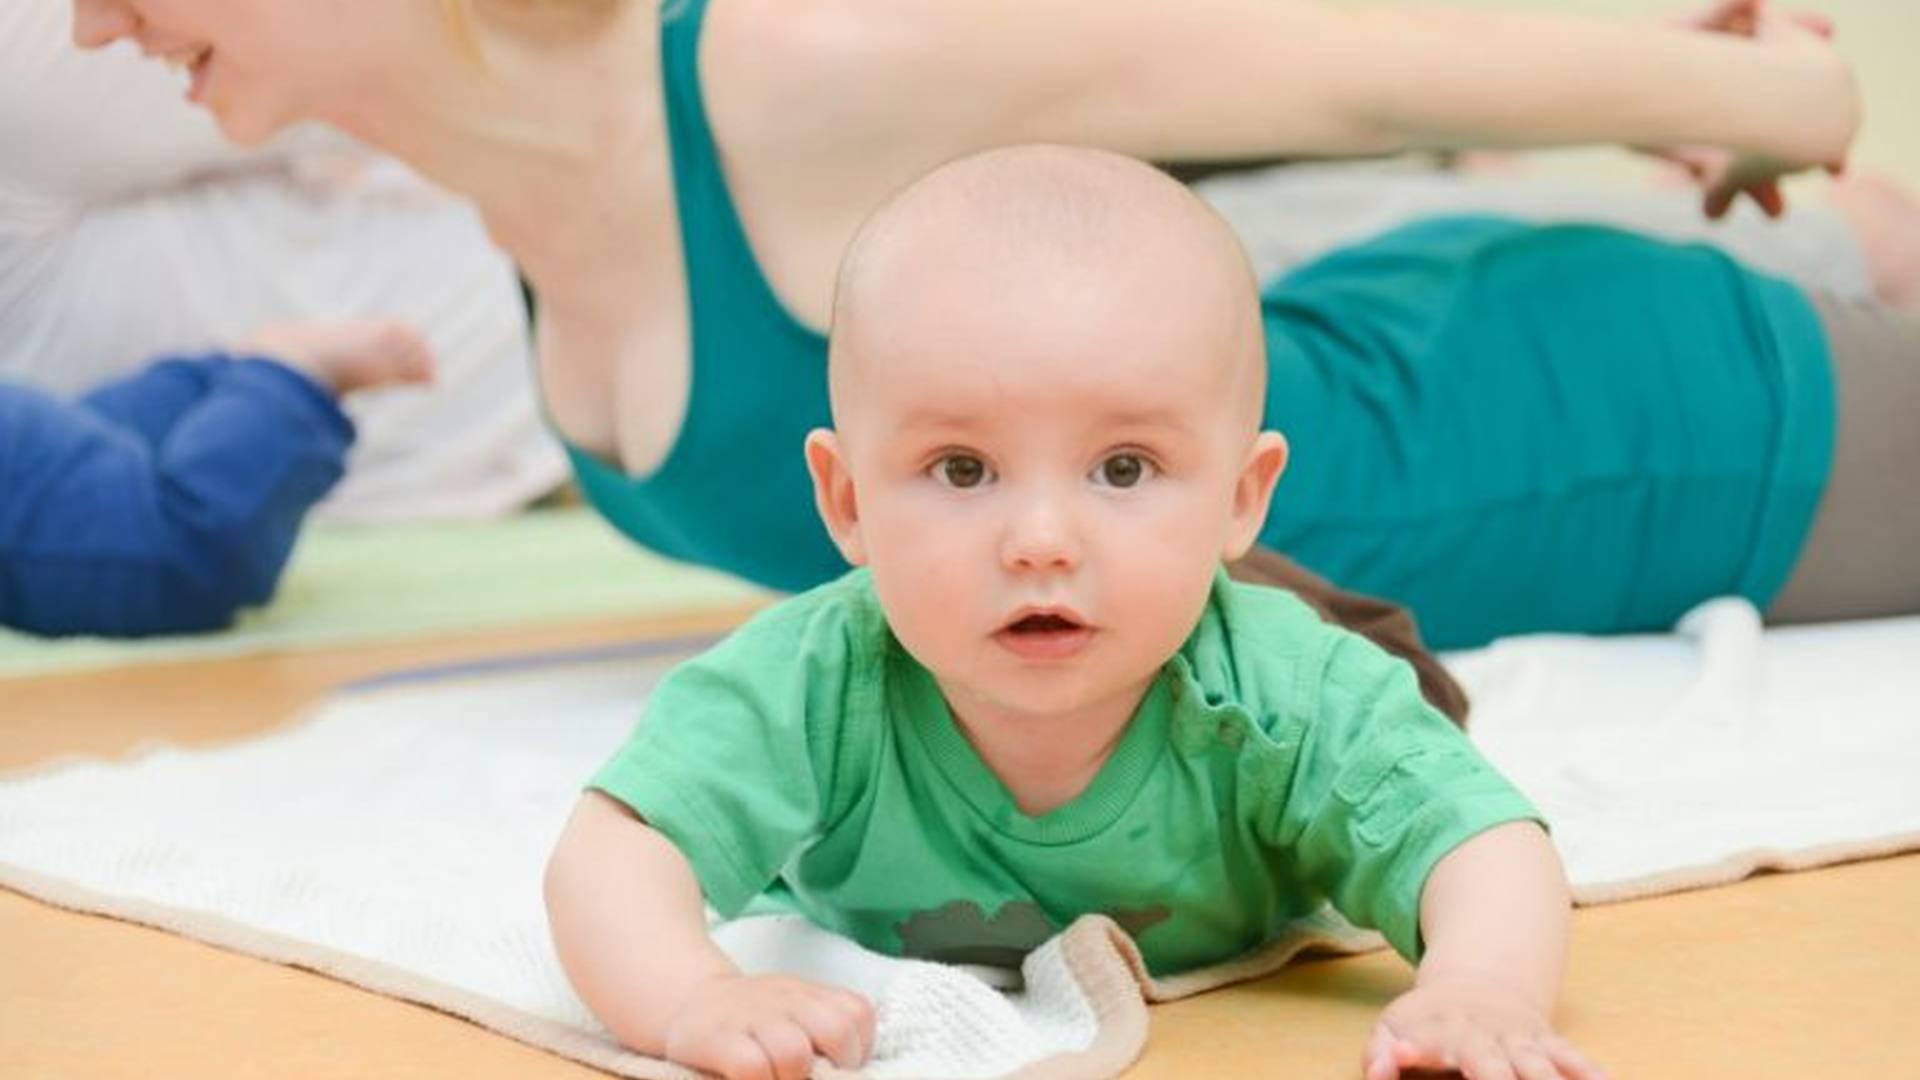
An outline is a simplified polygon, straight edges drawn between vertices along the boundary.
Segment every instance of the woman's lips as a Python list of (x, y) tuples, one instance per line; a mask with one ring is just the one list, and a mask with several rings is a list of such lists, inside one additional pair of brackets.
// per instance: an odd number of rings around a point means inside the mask
[(159, 58), (172, 68), (187, 71), (190, 81), (187, 96), (190, 101), (199, 102), (204, 98), (206, 78), (212, 52), (211, 45), (160, 49), (143, 44), (142, 48), (147, 55)]
[(199, 104), (204, 100), (208, 69), (210, 65), (211, 48), (204, 48), (190, 60), (187, 66), (190, 77), (190, 83), (187, 96), (189, 101)]

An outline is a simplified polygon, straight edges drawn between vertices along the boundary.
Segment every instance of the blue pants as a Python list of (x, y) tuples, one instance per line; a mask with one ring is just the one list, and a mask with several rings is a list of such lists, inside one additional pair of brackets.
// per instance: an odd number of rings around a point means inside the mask
[(25, 387), (0, 385), (0, 623), (44, 635), (85, 634), (128, 636), (216, 629), (230, 623), (240, 608), (269, 599), (306, 511), (339, 481), (354, 430), (329, 393), (297, 371), (266, 359), (214, 357), (164, 360), (69, 403)]

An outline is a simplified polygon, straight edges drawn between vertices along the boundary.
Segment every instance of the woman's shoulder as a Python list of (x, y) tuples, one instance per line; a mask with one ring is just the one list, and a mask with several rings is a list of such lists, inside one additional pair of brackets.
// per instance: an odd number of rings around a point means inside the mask
[(817, 330), (827, 324), (840, 254), (868, 213), (925, 169), (961, 152), (950, 136), (954, 126), (928, 110), (929, 86), (954, 83), (940, 72), (929, 34), (886, 5), (854, 0), (803, 0), (789, 5), (761, 0), (712, 0), (706, 13), (699, 55), (699, 90), (712, 139), (724, 164), (726, 191), (749, 241), (752, 259), (783, 306), (799, 321)]

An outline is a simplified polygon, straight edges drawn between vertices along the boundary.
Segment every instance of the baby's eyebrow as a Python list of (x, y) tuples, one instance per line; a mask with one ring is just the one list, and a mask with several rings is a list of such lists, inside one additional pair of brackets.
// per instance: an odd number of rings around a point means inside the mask
[[(1186, 432), (1192, 429), (1191, 421), (1181, 410), (1163, 406), (1149, 406), (1138, 408), (1101, 409), (1093, 415), (1099, 427), (1128, 431), (1163, 431)], [(982, 416), (979, 412), (958, 410), (931, 405), (921, 405), (909, 409), (899, 416), (894, 425), (894, 430), (911, 430), (966, 431), (991, 423), (992, 418)]]
[(1100, 418), (1103, 424), (1126, 429), (1146, 429), (1159, 428), (1185, 430), (1190, 426), (1185, 416), (1178, 410), (1165, 407), (1149, 407), (1151, 408), (1116, 410), (1103, 413)]
[(917, 428), (964, 429), (978, 424), (980, 420), (977, 414), (925, 406), (920, 406), (908, 410), (900, 416), (896, 424), (898, 428)]

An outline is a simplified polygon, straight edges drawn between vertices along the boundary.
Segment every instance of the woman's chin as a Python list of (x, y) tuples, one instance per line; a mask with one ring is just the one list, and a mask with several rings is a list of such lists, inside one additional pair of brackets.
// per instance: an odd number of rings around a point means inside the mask
[(288, 126), (286, 122), (258, 111), (228, 107), (224, 108), (216, 103), (210, 103), (209, 108), (224, 137), (231, 143), (247, 148), (259, 146)]

